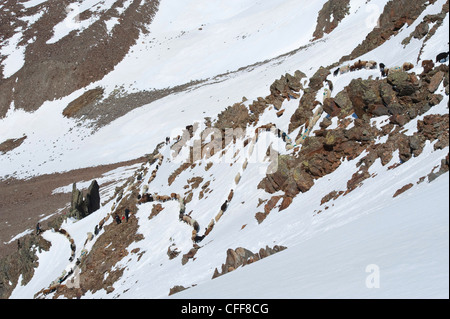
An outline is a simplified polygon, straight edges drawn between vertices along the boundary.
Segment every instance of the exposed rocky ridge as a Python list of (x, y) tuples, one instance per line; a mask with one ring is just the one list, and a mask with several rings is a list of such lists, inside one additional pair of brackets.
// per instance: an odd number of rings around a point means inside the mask
[[(99, 227), (101, 231), (88, 255), (83, 255), (78, 265), (80, 269), (79, 287), (70, 288), (65, 285), (59, 285), (47, 292), (55, 292), (54, 299), (61, 295), (70, 298), (79, 298), (88, 291), (94, 292), (100, 289), (104, 289), (109, 292), (114, 291), (113, 284), (116, 280), (122, 276), (124, 269), (115, 269), (116, 263), (131, 253), (135, 254), (140, 253), (141, 255), (146, 252), (133, 251), (128, 253), (127, 247), (133, 242), (141, 240), (144, 237), (138, 233), (138, 220), (132, 216), (137, 210), (137, 200), (136, 187), (132, 186), (140, 183), (140, 181), (134, 179), (124, 186), (134, 191), (123, 198), (116, 199), (117, 205), (114, 205), (111, 212), (100, 222)], [(125, 209), (131, 210), (131, 215), (127, 223), (124, 221), (118, 224), (114, 221), (106, 226), (105, 223), (116, 215), (123, 216)]]
[(316, 96), (318, 91), (322, 88), (325, 82), (327, 82), (327, 78), (331, 73), (328, 68), (320, 67), (315, 73), (309, 80), (309, 84), (307, 88), (304, 89), (304, 93), (299, 102), (299, 106), (295, 112), (292, 116), (290, 120), (289, 129), (289, 134), (297, 128), (305, 124), (313, 115), (313, 110), (320, 102), (316, 100)]
[[(300, 192), (306, 192), (313, 186), (315, 180), (333, 172), (340, 164), (342, 159), (354, 159), (365, 150), (370, 153), (362, 159), (361, 170), (348, 182), (348, 191), (352, 190), (368, 177), (367, 170), (377, 157), (385, 165), (390, 161), (395, 150), (399, 150), (400, 161), (404, 162), (420, 154), (426, 140), (437, 141), (434, 148), (442, 148), (448, 145), (448, 119), (448, 115), (438, 116), (431, 115), (418, 122), (418, 132), (411, 136), (404, 135), (401, 129), (406, 123), (427, 111), (442, 100), (442, 95), (433, 93), (444, 79), (444, 85), (448, 87), (448, 66), (440, 65), (431, 71), (418, 77), (414, 74), (403, 72), (392, 73), (387, 79), (377, 80), (367, 80), (355, 79), (342, 91), (337, 94), (335, 98), (329, 98), (324, 101), (324, 111), (331, 116), (338, 116), (340, 123), (339, 127), (331, 130), (326, 129), (332, 123), (328, 118), (324, 119), (315, 135), (306, 138), (300, 151), (293, 155), (281, 155), (278, 159), (278, 171), (265, 177), (258, 186), (269, 193), (274, 193), (282, 190), (289, 197), (294, 197)], [(293, 120), (297, 114), (305, 114), (303, 123), (311, 116), (314, 104), (305, 104), (306, 98), (299, 104), (302, 111), (294, 113)], [(371, 119), (384, 115), (389, 115), (389, 122), (380, 130), (370, 124)], [(345, 119), (354, 112), (358, 118), (354, 120), (354, 126), (347, 128), (349, 123)], [(374, 140), (383, 136), (388, 136), (386, 143), (376, 144)], [(428, 129), (433, 130), (428, 134)]]
[(329, 33), (333, 31), (337, 27), (339, 23), (345, 16), (349, 14), (349, 8), (350, 0), (330, 0), (325, 3), (323, 7), (320, 11), (318, 16), (316, 29), (313, 34), (314, 38), (313, 41), (323, 37), (324, 33)]
[[(426, 37), (423, 45), (433, 36), (435, 32), (442, 24), (442, 23), (449, 11), (449, 2), (447, 1), (443, 6), (441, 12), (437, 14), (432, 14), (426, 15), (423, 19), (423, 21), (419, 23), (411, 34), (406, 38), (402, 42), (403, 46), (409, 44), (411, 39), (414, 38), (420, 40)], [(431, 30), (430, 27), (431, 23), (432, 25)], [(418, 58), (420, 58), (420, 54)]]
[(21, 275), (22, 277), (21, 285), (26, 285), (32, 278), (34, 274), (34, 270), (38, 265), (38, 259), (36, 255), (37, 251), (43, 251), (41, 250), (49, 251), (51, 244), (40, 236), (32, 234), (20, 239), (17, 246), (17, 251), (9, 255), (4, 258), (0, 259), (0, 298), (8, 298), (18, 283), (18, 281)]
[(82, 192), (76, 188), (76, 183), (73, 184), (71, 207), (69, 212), (68, 217), (73, 217), (79, 220), (89, 215), (100, 208), (100, 201), (99, 186), (96, 180), (91, 182), (91, 183), (84, 198)]
[(282, 246), (276, 245), (272, 248), (266, 246), (266, 248), (261, 248), (258, 253), (254, 253), (247, 249), (240, 247), (234, 249), (228, 249), (226, 255), (227, 253), (226, 261), (221, 267), (221, 272), (218, 271), (216, 267), (212, 279), (216, 278), (220, 276), (235, 270), (236, 269), (241, 266), (244, 266), (258, 261), (269, 256), (286, 249), (286, 247)]
[(342, 57), (340, 61), (341, 62), (354, 59), (368, 52), (381, 45), (392, 36), (396, 34), (405, 24), (411, 25), (425, 9), (428, 4), (433, 4), (435, 0), (430, 1), (422, 0), (415, 1), (401, 0), (391, 0), (386, 5), (378, 20), (377, 24), (371, 32), (369, 33), (364, 41), (354, 49), (350, 55)]

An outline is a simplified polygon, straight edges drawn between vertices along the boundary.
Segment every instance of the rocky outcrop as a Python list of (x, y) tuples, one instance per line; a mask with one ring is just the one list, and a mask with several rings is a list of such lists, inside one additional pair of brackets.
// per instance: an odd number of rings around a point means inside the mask
[(221, 130), (225, 132), (226, 129), (236, 129), (238, 128), (245, 129), (247, 125), (251, 120), (250, 115), (246, 106), (242, 103), (237, 103), (231, 106), (230, 106), (218, 115), (218, 119), (214, 125), (214, 127)]
[(329, 33), (333, 31), (337, 27), (339, 23), (345, 16), (349, 14), (349, 0), (330, 0), (325, 3), (323, 7), (320, 11), (318, 16), (316, 29), (313, 35), (315, 40), (323, 37), (324, 33)]
[(401, 188), (396, 191), (393, 196), (394, 198), (398, 196), (408, 190), (413, 187), (413, 184), (412, 183), (408, 183), (410, 184), (405, 185)]
[(427, 175), (429, 183), (430, 182), (431, 182), (443, 174), (449, 171), (449, 167), (450, 163), (449, 158), (449, 154), (447, 154), (447, 156), (443, 159), (441, 161), (441, 166), (440, 166), (438, 171), (436, 173), (434, 169), (433, 170), (433, 171)]
[(218, 271), (216, 267), (212, 279), (216, 278), (222, 275), (233, 271), (239, 267), (247, 265), (267, 257), (283, 250), (288, 249), (283, 246), (276, 245), (272, 248), (266, 246), (266, 248), (261, 248), (258, 253), (254, 253), (244, 248), (240, 247), (235, 249), (228, 249), (227, 252), (226, 262), (221, 266), (221, 272)]
[(270, 200), (265, 204), (264, 208), (264, 212), (260, 212), (256, 213), (255, 217), (257, 220), (259, 224), (270, 214), (271, 210), (275, 208), (275, 206), (279, 201), (281, 198), (281, 196), (272, 196)]
[(99, 186), (96, 180), (95, 180), (93, 181), (92, 181), (87, 191), (87, 193), (85, 199), (85, 203), (87, 215), (89, 215), (94, 212), (100, 208), (100, 201)]
[(187, 289), (190, 287), (187, 288), (183, 286), (179, 285), (177, 285), (175, 286), (171, 288), (170, 287), (169, 296), (170, 296), (177, 293)]
[(73, 217), (77, 219), (81, 219), (89, 215), (100, 208), (100, 201), (99, 186), (96, 180), (91, 182), (87, 192), (85, 199), (82, 192), (76, 188), (76, 183), (73, 184), (71, 207), (68, 216)]
[[(279, 155), (278, 160), (278, 171), (267, 175), (257, 186), (272, 194), (282, 190), (289, 197), (293, 198), (300, 192), (306, 192), (313, 186), (315, 180), (329, 174), (339, 167), (343, 158), (350, 160), (355, 158), (365, 151), (369, 152), (361, 161), (360, 168), (347, 183), (348, 191), (353, 190), (369, 177), (368, 169), (376, 159), (380, 159), (383, 165), (390, 162), (395, 151), (399, 152), (400, 164), (421, 153), (426, 140), (434, 142), (435, 149), (442, 149), (448, 145), (448, 115), (429, 115), (418, 121), (418, 132), (410, 136), (403, 134), (400, 128), (413, 119), (427, 112), (430, 108), (440, 103), (443, 97), (435, 92), (442, 82), (448, 91), (448, 66), (441, 65), (424, 74), (418, 75), (401, 71), (392, 73), (385, 79), (369, 80), (355, 79), (333, 98), (325, 98), (323, 108), (329, 117), (338, 117), (338, 128), (328, 129), (331, 122), (326, 118), (320, 124), (320, 128), (305, 139), (300, 150), (292, 155)], [(307, 92), (310, 88), (305, 90), (299, 108), (292, 118), (290, 129), (307, 123), (312, 113), (315, 91)], [(370, 123), (372, 118), (389, 115), (389, 122), (379, 129)], [(317, 90), (320, 82), (326, 79), (327, 72), (323, 72), (316, 83), (309, 81)], [(267, 212), (257, 214), (256, 219), (260, 222), (267, 216)], [(375, 143), (376, 139), (382, 136), (387, 136), (385, 143)], [(347, 128), (350, 121), (354, 124), (351, 128)], [(331, 195), (325, 201), (335, 197)], [(354, 118), (348, 119), (352, 113)]]
[[(36, 254), (42, 250), (49, 251), (51, 244), (40, 236), (28, 235), (18, 240), (18, 244), (17, 251), (1, 259), (0, 260), (0, 299), (7, 299), (18, 284), (25, 285), (31, 280), (34, 274), (34, 269), (38, 266), (39, 262), (38, 258)], [(23, 278), (21, 282), (19, 282), (19, 277)]]
[(198, 245), (194, 244), (193, 248), (192, 248), (187, 252), (189, 253), (184, 254), (182, 258), (182, 265), (184, 265), (190, 260), (188, 259), (193, 259), (197, 252), (200, 247)]
[(27, 137), (28, 136), (22, 136), (24, 137), (13, 139), (9, 139), (1, 143), (0, 144), (0, 155), (1, 155), (10, 151), (20, 146), (24, 141)]
[(357, 58), (379, 46), (389, 39), (393, 35), (397, 34), (400, 29), (406, 24), (411, 25), (423, 11), (427, 7), (427, 3), (433, 3), (436, 1), (418, 0), (413, 2), (406, 0), (391, 0), (386, 5), (376, 24), (371, 32), (367, 35), (365, 40), (353, 50), (350, 55), (342, 57), (340, 62)]
[(315, 73), (309, 80), (309, 87), (304, 89), (304, 93), (300, 100), (299, 105), (297, 109), (291, 117), (288, 131), (289, 133), (293, 131), (297, 128), (307, 123), (310, 118), (314, 115), (313, 112), (314, 109), (320, 102), (316, 100), (317, 93), (323, 86), (325, 81), (331, 84), (331, 82), (328, 82), (327, 78), (330, 73), (329, 69), (320, 67)]

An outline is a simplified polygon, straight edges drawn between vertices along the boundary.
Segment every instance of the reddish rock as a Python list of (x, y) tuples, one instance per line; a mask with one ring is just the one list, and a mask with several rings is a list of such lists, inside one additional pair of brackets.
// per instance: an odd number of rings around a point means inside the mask
[(279, 211), (280, 211), (284, 210), (290, 206), (293, 200), (293, 198), (289, 196), (285, 196), (284, 195), (283, 200), (279, 209)]
[(412, 185), (414, 184), (410, 183), (397, 190), (393, 196), (394, 198), (408, 190), (414, 186)]

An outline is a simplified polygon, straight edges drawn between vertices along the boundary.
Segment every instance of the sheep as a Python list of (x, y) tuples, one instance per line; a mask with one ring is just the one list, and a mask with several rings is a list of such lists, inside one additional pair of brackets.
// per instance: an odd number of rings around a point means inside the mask
[(214, 221), (214, 219), (212, 219), (210, 223), (209, 223), (207, 228), (205, 230), (204, 236), (207, 236), (212, 230), (215, 224)]
[(377, 62), (372, 60), (371, 60), (369, 61), (368, 61), (365, 67), (367, 70), (372, 69), (376, 69), (377, 65)]
[(444, 63), (448, 61), (449, 53), (450, 52), (441, 52), (443, 53), (439, 53), (436, 57), (436, 63)]
[(360, 70), (366, 67), (367, 61), (363, 61), (359, 60), (353, 64), (353, 70)]
[(333, 76), (337, 76), (339, 74), (340, 70), (340, 68), (338, 68), (333, 72)]
[(341, 75), (349, 72), (350, 70), (350, 65), (346, 65), (342, 67), (339, 69), (339, 71)]
[(409, 62), (405, 62), (402, 67), (403, 71), (405, 71), (405, 72), (410, 70), (414, 68), (414, 65), (413, 64)]
[(238, 173), (235, 178), (235, 183), (236, 185), (239, 184), (241, 177), (240, 173)]

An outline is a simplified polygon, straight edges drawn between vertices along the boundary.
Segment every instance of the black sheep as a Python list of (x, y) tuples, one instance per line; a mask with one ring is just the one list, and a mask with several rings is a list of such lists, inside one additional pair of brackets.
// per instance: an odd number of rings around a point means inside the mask
[(449, 54), (449, 52), (441, 52), (443, 53), (439, 53), (436, 57), (436, 63), (441, 62), (439, 63), (443, 63), (447, 62)]

